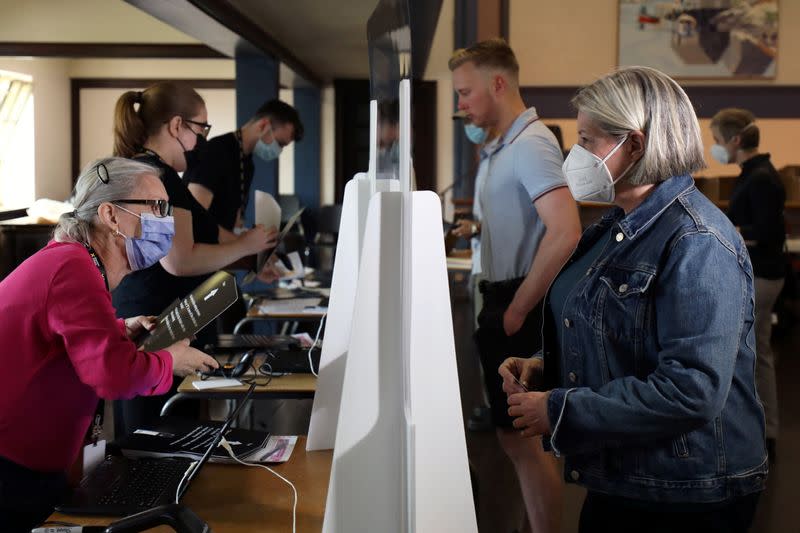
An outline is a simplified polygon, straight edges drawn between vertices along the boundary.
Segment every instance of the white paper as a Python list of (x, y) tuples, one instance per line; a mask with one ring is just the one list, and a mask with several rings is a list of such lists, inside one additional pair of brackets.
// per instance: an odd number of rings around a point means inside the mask
[(105, 456), (106, 444), (106, 440), (98, 440), (96, 444), (97, 445), (89, 444), (83, 447), (83, 476), (87, 475), (98, 465), (104, 460)]
[(193, 382), (193, 387), (199, 390), (223, 388), (230, 387), (241, 386), (242, 384), (239, 380), (233, 379), (229, 379), (226, 378), (222, 379), (210, 379), (203, 381), (198, 380)]
[(282, 261), (277, 261), (275, 264), (278, 269), (281, 273), (280, 279), (283, 280), (304, 278), (305, 274), (305, 270), (299, 253), (297, 251), (286, 254), (292, 267), (291, 270), (287, 269)]
[(279, 204), (271, 194), (260, 190), (255, 190), (255, 224), (261, 224), (268, 229), (274, 227), (276, 229), (280, 227), (281, 213), (281, 209)]
[(256, 452), (247, 459), (253, 462), (264, 463), (280, 463), (288, 461), (290, 457), (297, 440), (297, 436), (270, 436), (267, 444), (263, 449)]

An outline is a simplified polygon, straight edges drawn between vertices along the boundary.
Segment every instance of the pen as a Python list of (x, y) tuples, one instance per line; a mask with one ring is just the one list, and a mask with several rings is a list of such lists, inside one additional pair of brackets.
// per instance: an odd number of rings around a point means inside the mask
[(529, 392), (529, 389), (516, 377), (512, 375), (512, 376), (514, 380), (518, 385), (522, 387), (525, 392)]

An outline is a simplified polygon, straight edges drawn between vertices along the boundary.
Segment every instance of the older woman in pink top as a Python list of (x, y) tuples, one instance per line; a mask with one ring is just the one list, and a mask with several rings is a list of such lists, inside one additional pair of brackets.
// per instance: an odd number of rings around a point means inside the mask
[(127, 273), (153, 264), (168, 252), (174, 231), (167, 195), (155, 168), (143, 163), (120, 158), (107, 158), (90, 164), (77, 181), (73, 202), (76, 210), (61, 217), (52, 241), (0, 282), (0, 382), (0, 531), (27, 531), (46, 518), (66, 487), (66, 471), (78, 456), (100, 398), (114, 399), (163, 393), (169, 389), (173, 374), (181, 376), (218, 366), (214, 359), (181, 341), (159, 352), (140, 352), (130, 339), (153, 323), (147, 316), (116, 320), (110, 293)]

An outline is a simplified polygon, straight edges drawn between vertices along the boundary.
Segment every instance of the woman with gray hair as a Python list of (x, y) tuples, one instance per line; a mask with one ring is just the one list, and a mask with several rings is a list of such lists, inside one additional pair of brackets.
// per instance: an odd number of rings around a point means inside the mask
[(580, 531), (703, 531), (730, 532), (748, 530), (767, 474), (764, 414), (755, 391), (753, 324), (753, 272), (743, 240), (726, 216), (696, 189), (690, 174), (705, 166), (699, 127), (691, 102), (678, 84), (658, 70), (633, 66), (615, 71), (579, 91), (572, 101), (577, 109), (578, 140), (562, 167), (575, 200), (591, 200), (616, 204), (614, 208), (586, 232), (548, 291), (545, 301), (542, 352), (529, 359), (508, 358), (500, 368), (515, 426), (526, 436), (545, 435), (546, 446), (565, 459), (565, 479), (588, 488), (580, 520)]
[(126, 274), (156, 262), (168, 252), (174, 231), (167, 195), (155, 168), (143, 163), (119, 158), (106, 158), (88, 165), (77, 181), (73, 201), (74, 211), (61, 216), (52, 241), (13, 271), (0, 284), (0, 361), (6, 371), (0, 374), (0, 498), (0, 531), (27, 531), (48, 517), (66, 487), (66, 471), (76, 461), (100, 399), (115, 399), (162, 393), (170, 388), (173, 374), (181, 376), (218, 367), (217, 361), (182, 341), (156, 353), (139, 351), (131, 338), (155, 324), (151, 316), (116, 320), (109, 291), (114, 289)]

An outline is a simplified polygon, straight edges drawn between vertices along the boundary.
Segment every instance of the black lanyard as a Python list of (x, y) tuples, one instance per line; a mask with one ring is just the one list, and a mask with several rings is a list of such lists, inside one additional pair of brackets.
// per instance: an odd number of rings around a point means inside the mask
[[(104, 402), (101, 398), (93, 416), (93, 422), (87, 433), (86, 439), (94, 445), (96, 445), (102, 431), (104, 415)], [(83, 244), (98, 269), (103, 279), (106, 289), (110, 291), (106, 270), (99, 256), (91, 245)]]
[(87, 244), (83, 244), (93, 261), (95, 265), (99, 270), (104, 282), (106, 288), (110, 293), (110, 289), (107, 277), (106, 270), (100, 258), (94, 249), (94, 248)]
[(245, 168), (244, 170), (246, 154), (244, 153), (241, 129), (236, 129), (235, 135), (239, 145), (240, 179), (241, 207), (241, 212), (243, 217), (248, 201), (245, 180)]

